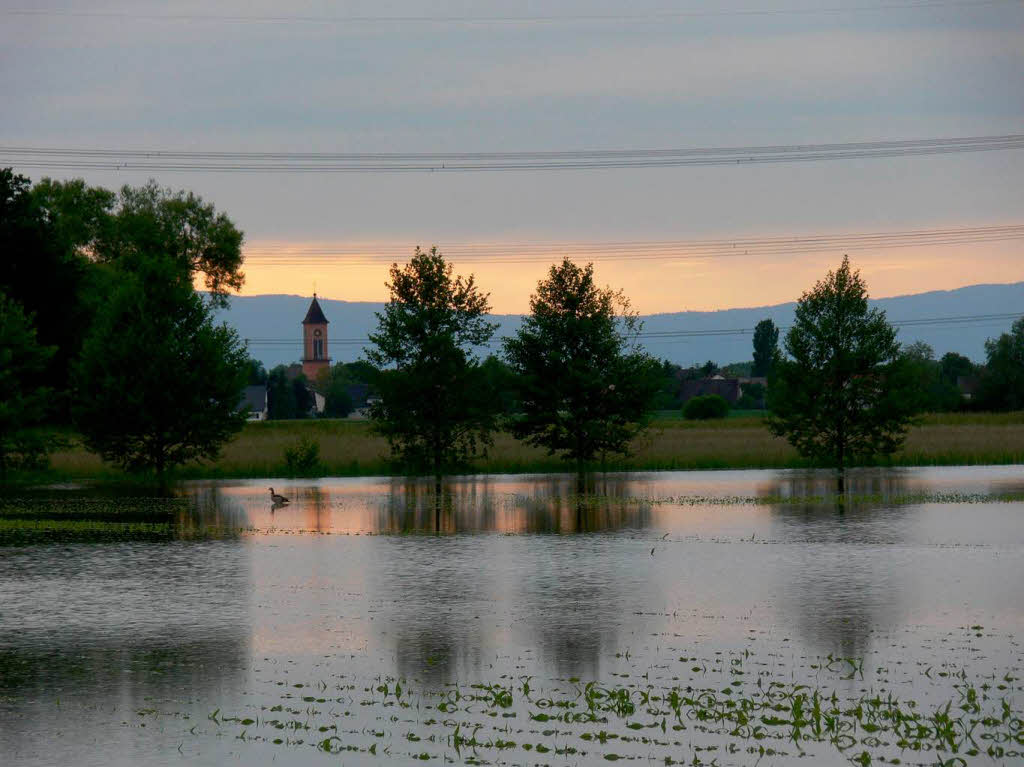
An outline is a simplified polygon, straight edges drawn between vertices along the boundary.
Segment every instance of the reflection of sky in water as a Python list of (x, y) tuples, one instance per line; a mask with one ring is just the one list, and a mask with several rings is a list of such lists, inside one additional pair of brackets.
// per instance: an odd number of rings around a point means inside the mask
[[(843, 684), (871, 685), (873, 669), (896, 668), (910, 687), (921, 664), (955, 663), (999, 673), (1022, 663), (1014, 635), (1024, 630), (1024, 505), (1017, 501), (893, 503), (912, 494), (1021, 492), (1021, 467), (852, 472), (850, 501), (840, 506), (805, 499), (828, 492), (829, 477), (801, 472), (720, 472), (618, 476), (600, 482), (598, 499), (573, 498), (571, 476), (460, 478), (448, 484), (439, 535), (433, 535), (434, 505), (427, 484), (380, 478), (272, 483), (292, 501), (272, 512), (267, 481), (189, 484), (188, 509), (179, 515), (181, 539), (162, 543), (42, 545), (0, 551), (0, 712), (11, 724), (0, 732), (0, 751), (15, 754), (14, 764), (47, 764), (38, 746), (57, 725), (87, 745), (81, 763), (173, 762), (181, 733), (214, 709), (272, 701), (292, 680), (401, 676), (427, 687), (501, 678), (600, 679), (644, 668), (675, 675), (682, 658), (746, 651), (796, 678), (828, 654), (866, 658), (867, 679)], [(132, 709), (156, 705), (191, 715), (153, 730), (112, 728)], [(214, 764), (232, 750), (218, 739), (191, 754)], [(197, 531), (247, 530), (240, 536), (204, 541)], [(965, 644), (964, 630), (969, 625), (984, 625), (984, 636)], [(756, 496), (789, 499), (769, 506), (741, 501)], [(66, 700), (60, 716), (52, 708), (56, 696)], [(257, 749), (242, 757), (269, 763)], [(948, 685), (919, 694), (949, 695)]]

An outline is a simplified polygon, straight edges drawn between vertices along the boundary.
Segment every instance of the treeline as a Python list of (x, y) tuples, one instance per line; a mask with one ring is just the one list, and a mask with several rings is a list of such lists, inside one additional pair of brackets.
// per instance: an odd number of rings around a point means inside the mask
[[(437, 249), (417, 250), (407, 264), (390, 267), (388, 297), (365, 360), (333, 366), (317, 384), (331, 417), (351, 413), (353, 385), (365, 387), (370, 418), (404, 471), (429, 472), (438, 478), (486, 452), (499, 428), (565, 459), (581, 474), (610, 455), (625, 454), (655, 409), (677, 408), (686, 382), (719, 374), (766, 380), (748, 383), (739, 406), (768, 406), (768, 426), (814, 461), (837, 466), (889, 456), (900, 447), (916, 412), (964, 408), (963, 383), (972, 381), (970, 407), (1024, 409), (1024, 318), (986, 345), (986, 363), (979, 367), (955, 353), (935, 360), (931, 349), (920, 343), (902, 347), (881, 310), (869, 310), (866, 285), (847, 260), (802, 296), (785, 339), (768, 319), (754, 330), (753, 360), (719, 369), (713, 361), (687, 370), (651, 357), (641, 348), (639, 318), (622, 292), (597, 285), (592, 266), (562, 260), (539, 281), (519, 331), (496, 348), (487, 294), (473, 280), (459, 275)], [(191, 193), (161, 189), (154, 182), (113, 192), (77, 181), (36, 183), (7, 169), (0, 172), (0, 472), (43, 467), (49, 451), (62, 444), (53, 425), (72, 425), (89, 449), (125, 469), (158, 474), (189, 461), (214, 458), (247, 418), (241, 402), (245, 384), (266, 384), (274, 418), (300, 417), (310, 411), (309, 389), (281, 366), (268, 372), (250, 357), (234, 330), (213, 321), (213, 311), (243, 284), (241, 233), (227, 217)], [(481, 361), (474, 351), (490, 345), (495, 352)]]

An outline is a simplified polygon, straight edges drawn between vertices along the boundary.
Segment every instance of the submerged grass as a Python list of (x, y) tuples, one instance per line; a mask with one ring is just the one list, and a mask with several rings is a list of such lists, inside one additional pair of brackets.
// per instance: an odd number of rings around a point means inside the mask
[[(1024, 757), (1024, 717), (1015, 699), (1018, 677), (1002, 671), (976, 676), (948, 664), (938, 674), (949, 682), (937, 696), (917, 701), (907, 695), (913, 690), (864, 683), (865, 658), (828, 656), (812, 663), (813, 683), (796, 682), (774, 664), (761, 661), (749, 651), (718, 653), (713, 657), (684, 656), (660, 670), (672, 681), (653, 679), (651, 667), (638, 674), (618, 673), (615, 681), (549, 680), (503, 675), (492, 681), (425, 686), (408, 677), (351, 678), (343, 674), (313, 681), (279, 678), (277, 700), (232, 711), (218, 707), (187, 731), (193, 738), (232, 738), (251, 744), (315, 750), (367, 762), (431, 760), (472, 764), (528, 763), (537, 758), (588, 764), (619, 760), (698, 765), (786, 761), (803, 757), (868, 765), (873, 763), (963, 765), (978, 757), (1004, 764)], [(932, 667), (917, 667), (916, 687), (933, 687)], [(138, 712), (141, 718), (160, 714), (156, 709)]]
[[(241, 434), (226, 446), (220, 459), (213, 463), (188, 465), (178, 472), (179, 478), (238, 478), (291, 476), (284, 452), (302, 438), (319, 443), (319, 464), (308, 476), (371, 476), (401, 473), (388, 459), (386, 440), (374, 434), (368, 421), (312, 420), (255, 423), (247, 424)], [(768, 433), (762, 414), (740, 415), (719, 421), (686, 421), (674, 415), (660, 414), (634, 442), (630, 458), (612, 456), (592, 468), (612, 470), (684, 470), (762, 468), (799, 468), (811, 466), (784, 440)], [(1024, 412), (1006, 413), (955, 413), (926, 415), (910, 432), (904, 448), (890, 463), (899, 466), (1024, 464)], [(566, 462), (522, 443), (505, 432), (497, 434), (490, 454), (466, 469), (484, 473), (533, 473), (566, 471)], [(20, 483), (83, 479), (125, 481), (126, 476), (77, 444), (53, 455), (51, 471), (14, 477)]]

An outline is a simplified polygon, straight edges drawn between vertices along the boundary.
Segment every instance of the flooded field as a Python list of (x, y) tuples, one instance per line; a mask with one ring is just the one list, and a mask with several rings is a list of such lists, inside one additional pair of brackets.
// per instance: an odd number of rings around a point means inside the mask
[[(65, 486), (0, 497), (0, 760), (4, 765), (349, 764), (603, 764), (608, 761), (700, 765), (1020, 764), (1024, 753), (1024, 466), (859, 471), (851, 474), (845, 498), (835, 498), (829, 473), (765, 471), (607, 475), (579, 498), (572, 477), (558, 475), (465, 477), (449, 482), (439, 515), (429, 486), (402, 479), (274, 480), (188, 483), (171, 499), (140, 498)], [(291, 503), (271, 504), (270, 484)]]

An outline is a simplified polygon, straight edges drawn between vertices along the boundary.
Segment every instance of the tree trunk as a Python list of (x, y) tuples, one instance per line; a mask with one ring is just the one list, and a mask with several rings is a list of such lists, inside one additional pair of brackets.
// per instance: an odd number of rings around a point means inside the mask
[(166, 493), (168, 485), (166, 474), (166, 458), (164, 449), (159, 447), (155, 462), (158, 487), (162, 495)]
[(845, 434), (841, 424), (837, 434), (837, 455), (836, 453), (838, 474), (837, 481), (837, 490), (841, 496), (845, 491)]
[(434, 479), (435, 533), (440, 533), (441, 527), (442, 489), (441, 458), (439, 452), (435, 452), (434, 459)]

